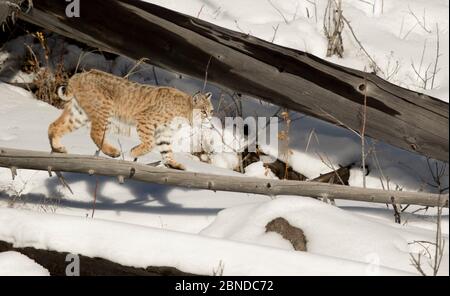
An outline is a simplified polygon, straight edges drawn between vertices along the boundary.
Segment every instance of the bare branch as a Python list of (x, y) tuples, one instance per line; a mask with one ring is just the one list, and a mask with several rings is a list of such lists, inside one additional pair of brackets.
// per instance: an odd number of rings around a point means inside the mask
[(342, 15), (342, 18), (347, 25), (350, 30), (351, 33), (355, 40), (358, 44), (361, 49), (365, 54), (371, 62), (373, 69), (374, 67), (375, 72), (380, 72), (383, 74), (384, 74), (383, 70), (379, 67), (375, 61), (367, 51), (364, 47), (360, 41), (357, 37), (349, 21)]
[(343, 17), (342, 12), (342, 1), (329, 0), (326, 7), (324, 17), (324, 22), (323, 27), (325, 35), (328, 41), (327, 51), (326, 56), (330, 57), (336, 54), (337, 55), (342, 58), (343, 56), (344, 50), (342, 38), (342, 31), (344, 27)]
[(418, 271), (422, 276), (427, 276), (425, 272), (423, 270), (421, 264), (421, 256), (423, 256), (419, 253), (417, 257), (417, 258), (412, 254), (410, 254), (410, 259), (412, 263), (412, 264)]
[(433, 89), (434, 88), (435, 78), (438, 71), (437, 66), (438, 66), (438, 62), (440, 55), (440, 44), (439, 31), (439, 27), (437, 22), (436, 24), (436, 55), (435, 59), (434, 68), (432, 74), (431, 89)]
[(196, 17), (199, 18), (200, 18), (200, 16), (205, 6), (205, 4), (203, 4), (198, 12)]
[(279, 28), (279, 24), (276, 25), (278, 26), (274, 26), (272, 27), (274, 31), (274, 34), (271, 41), (273, 43), (275, 40), (277, 32)]
[(309, 3), (314, 6), (315, 24), (316, 23), (318, 22), (318, 18), (317, 7), (316, 0), (312, 1), (313, 0), (305, 0)]
[(420, 20), (416, 15), (411, 9), (408, 5), (409, 12), (415, 19), (416, 20), (418, 25), (425, 31), (428, 33), (431, 33), (432, 31), (426, 27), (425, 9), (426, 8), (424, 8), (422, 20), (424, 20), (421, 22)]
[(289, 24), (289, 22), (285, 16), (277, 6), (275, 6), (271, 0), (267, 0), (270, 4), (280, 15), (283, 19), (286, 24)]
[(363, 88), (364, 94), (364, 103), (362, 107), (362, 125), (360, 133), (361, 145), (361, 158), (362, 166), (363, 184), (363, 188), (366, 188), (366, 162), (365, 141), (365, 133), (367, 117), (367, 80), (364, 76), (364, 82), (362, 86), (364, 89)]

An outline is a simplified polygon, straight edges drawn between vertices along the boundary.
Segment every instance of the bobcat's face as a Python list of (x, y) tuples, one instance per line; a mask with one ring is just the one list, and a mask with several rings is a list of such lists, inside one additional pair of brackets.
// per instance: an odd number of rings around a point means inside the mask
[(199, 110), (201, 115), (202, 119), (209, 119), (213, 116), (212, 115), (214, 109), (212, 104), (211, 101), (212, 94), (210, 93), (202, 94), (204, 93), (198, 93), (193, 96), (193, 108)]

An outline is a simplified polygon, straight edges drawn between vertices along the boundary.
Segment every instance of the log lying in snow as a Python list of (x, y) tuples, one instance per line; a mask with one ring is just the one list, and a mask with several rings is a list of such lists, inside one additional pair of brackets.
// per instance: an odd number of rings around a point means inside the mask
[(429, 157), (448, 162), (449, 134), (448, 121), (449, 115), (448, 104), (435, 98), (396, 86), (374, 75), (332, 64), (307, 53), (275, 45), (251, 36), (225, 29), (204, 21), (181, 14), (155, 5), (135, 0), (89, 0), (82, 3), (79, 18), (67, 18), (65, 12), (67, 1), (34, 0), (34, 10), (20, 16), (24, 20), (106, 51), (122, 54), (136, 59), (149, 58), (152, 64), (202, 79), (209, 61), (208, 81), (234, 90), (239, 93), (251, 95), (305, 114), (359, 131), (361, 127), (361, 112), (365, 95), (367, 99), (367, 114), (366, 135), (406, 150), (413, 151)]
[(280, 195), (289, 195), (306, 196), (320, 198), (340, 199), (381, 203), (411, 204), (427, 206), (443, 206), (448, 207), (448, 195), (442, 196), (435, 194), (419, 192), (389, 191), (351, 187), (313, 182), (277, 180), (271, 180), (258, 178), (214, 175), (201, 173), (186, 172), (162, 168), (157, 168), (133, 162), (90, 156), (63, 154), (53, 154), (35, 151), (0, 148), (0, 167), (49, 171), (58, 171), (100, 175), (107, 176), (117, 176), (120, 180), (131, 179), (144, 182), (193, 188), (261, 194), (273, 196)]

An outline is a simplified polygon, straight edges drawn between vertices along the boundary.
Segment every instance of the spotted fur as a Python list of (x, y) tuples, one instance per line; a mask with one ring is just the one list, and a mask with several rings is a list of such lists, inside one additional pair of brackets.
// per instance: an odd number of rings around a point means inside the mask
[(157, 87), (140, 84), (97, 70), (90, 71), (74, 75), (69, 81), (67, 86), (58, 88), (58, 93), (61, 99), (67, 102), (61, 116), (49, 126), (48, 134), (52, 151), (63, 153), (67, 152), (65, 148), (60, 141), (63, 136), (91, 122), (91, 130), (90, 134), (93, 141), (102, 152), (112, 157), (120, 156), (120, 151), (105, 140), (105, 135), (109, 125), (114, 118), (124, 123), (136, 126), (141, 143), (131, 150), (131, 155), (136, 158), (150, 152), (157, 145), (166, 165), (179, 169), (184, 169), (183, 165), (176, 162), (173, 158), (171, 142), (173, 131), (170, 123), (177, 118), (182, 118), (192, 124), (194, 111), (197, 108), (203, 118), (211, 116), (213, 108), (210, 100), (211, 94), (198, 94), (191, 96), (174, 88), (166, 87)]

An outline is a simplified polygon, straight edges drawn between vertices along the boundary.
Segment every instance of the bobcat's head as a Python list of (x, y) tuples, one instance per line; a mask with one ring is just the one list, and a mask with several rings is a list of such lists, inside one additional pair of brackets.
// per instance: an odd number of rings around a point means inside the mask
[(209, 92), (204, 94), (200, 92), (199, 92), (193, 96), (193, 109), (197, 109), (200, 113), (202, 117), (202, 119), (211, 118), (214, 110), (211, 100), (212, 94)]

